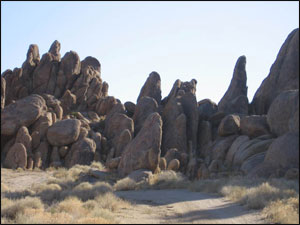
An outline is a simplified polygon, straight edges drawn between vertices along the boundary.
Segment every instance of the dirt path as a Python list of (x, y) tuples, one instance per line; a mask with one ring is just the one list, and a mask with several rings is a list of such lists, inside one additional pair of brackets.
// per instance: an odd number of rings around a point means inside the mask
[(211, 224), (249, 224), (265, 223), (257, 211), (248, 211), (241, 206), (233, 203), (221, 197), (209, 194), (195, 192), (191, 192), (187, 190), (146, 190), (144, 191), (126, 191), (116, 192), (117, 196), (135, 203), (131, 209), (123, 209), (116, 214), (116, 220), (121, 223), (133, 224), (142, 223), (182, 223)]
[[(115, 221), (124, 224), (143, 224), (180, 223), (213, 224), (254, 224), (265, 223), (258, 212), (247, 210), (241, 206), (233, 203), (221, 197), (215, 195), (190, 191), (186, 190), (171, 190), (152, 190), (130, 191), (123, 191), (115, 192), (116, 195), (131, 202), (132, 206), (129, 208), (125, 208), (115, 212)], [(1, 183), (6, 185), (12, 191), (20, 191), (29, 188), (34, 184), (45, 183), (52, 177), (52, 173), (43, 171), (18, 172), (1, 168)]]

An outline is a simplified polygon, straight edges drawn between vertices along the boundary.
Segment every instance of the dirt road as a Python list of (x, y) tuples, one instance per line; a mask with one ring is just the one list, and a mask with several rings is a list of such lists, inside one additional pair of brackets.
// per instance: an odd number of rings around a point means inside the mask
[(258, 212), (247, 210), (243, 207), (226, 200), (226, 199), (218, 196), (204, 193), (192, 192), (185, 190), (180, 190), (155, 190), (133, 191), (126, 191), (116, 192), (117, 196), (135, 203), (133, 207), (129, 209), (123, 209), (116, 214), (116, 220), (121, 223), (131, 224), (144, 223), (185, 223), (208, 224), (249, 224), (265, 223)]
[[(167, 223), (185, 223), (208, 224), (249, 224), (265, 223), (258, 212), (250, 211), (239, 205), (233, 203), (219, 196), (205, 193), (193, 192), (186, 190), (173, 189), (171, 190), (152, 190), (130, 191), (123, 191), (115, 192), (116, 195), (133, 203), (130, 208), (120, 210), (115, 213), (115, 221), (124, 224), (152, 223), (156, 224)], [(50, 172), (37, 172), (33, 171), (29, 172), (17, 172), (1, 168), (1, 182), (8, 186), (11, 191), (20, 191), (30, 187), (34, 184), (46, 183), (53, 174)]]

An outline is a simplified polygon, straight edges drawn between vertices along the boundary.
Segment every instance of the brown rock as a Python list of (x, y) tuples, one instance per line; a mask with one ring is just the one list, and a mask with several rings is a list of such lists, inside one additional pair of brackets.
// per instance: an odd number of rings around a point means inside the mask
[(32, 158), (33, 157), (28, 157), (27, 162), (27, 168), (28, 170), (32, 170), (34, 166), (34, 162)]
[(79, 140), (73, 144), (71, 148), (66, 156), (65, 161), (65, 165), (67, 168), (71, 168), (73, 166), (77, 164), (84, 165), (90, 165), (94, 158), (95, 150), (96, 152), (96, 146), (95, 142), (91, 139), (87, 138), (82, 138), (84, 139)]
[(104, 98), (99, 100), (96, 106), (95, 110), (97, 114), (101, 116), (106, 115), (107, 115), (109, 111), (113, 108), (114, 105), (117, 104), (117, 100), (112, 96), (108, 96)]
[(200, 101), (197, 104), (198, 107), (197, 108), (198, 110), (199, 120), (208, 120), (211, 116), (217, 112), (218, 108), (216, 104), (217, 103), (215, 103), (209, 99), (204, 99)]
[[(49, 152), (49, 145), (47, 141), (42, 141), (39, 146), (36, 150), (36, 154), (38, 152), (40, 152), (41, 156), (41, 167), (37, 167), (40, 168), (47, 168), (49, 164), (50, 153)], [(37, 155), (36, 157), (38, 157)]]
[(76, 97), (70, 90), (66, 90), (64, 94), (61, 98), (60, 100), (61, 102), (61, 106), (63, 110), (64, 115), (65, 115), (71, 112), (73, 109), (76, 103)]
[(221, 138), (219, 138), (214, 141), (211, 148), (210, 149), (211, 155), (211, 159), (214, 160), (219, 160), (223, 162), (225, 159), (227, 153), (230, 147), (234, 141), (238, 136), (236, 135), (232, 135), (227, 137)]
[(12, 135), (16, 133), (21, 126), (29, 127), (31, 125), (39, 118), (46, 109), (46, 105), (45, 101), (41, 96), (37, 95), (33, 95), (26, 97), (15, 102), (7, 106), (2, 110), (1, 115), (1, 135)]
[(144, 123), (143, 127), (138, 134), (126, 147), (122, 155), (121, 160), (118, 167), (118, 171), (119, 175), (123, 177), (135, 170), (142, 169), (148, 169), (154, 172), (158, 167), (161, 150), (160, 150), (162, 134), (162, 121), (160, 115), (157, 113), (151, 113), (148, 117)]
[(218, 111), (223, 112), (230, 114), (236, 113), (241, 114), (248, 114), (248, 107), (247, 88), (246, 81), (247, 83), (247, 78), (245, 66), (246, 66), (246, 58), (245, 56), (241, 56), (237, 61), (234, 70), (233, 76), (230, 85), (228, 89), (218, 104)]
[(113, 144), (116, 150), (115, 151), (115, 157), (117, 157), (121, 156), (126, 147), (130, 142), (132, 140), (132, 136), (130, 131), (127, 129), (126, 129), (122, 131), (119, 136), (116, 137), (116, 140), (113, 140)]
[[(273, 101), (268, 111), (267, 117), (267, 121), (270, 127), (272, 133), (273, 133), (278, 136), (282, 135), (289, 131), (290, 120), (294, 117), (294, 115), (299, 109), (299, 90), (292, 90), (288, 91), (285, 91), (278, 95)], [(295, 121), (291, 121), (291, 123), (297, 122)]]
[(31, 136), (32, 138), (32, 149), (36, 149), (39, 145), (40, 143), (40, 136), (39, 131), (34, 131)]
[(180, 152), (175, 148), (171, 148), (173, 149), (169, 149), (165, 155), (164, 157), (166, 161), (167, 164), (171, 163), (169, 162), (172, 161), (173, 159), (177, 159), (180, 160), (181, 158)]
[(110, 169), (117, 169), (120, 161), (121, 159), (121, 157), (115, 157), (117, 158), (113, 158), (106, 162), (106, 166)]
[(180, 166), (180, 163), (178, 159), (173, 159), (168, 163), (167, 170), (169, 170), (178, 171)]
[(240, 129), (240, 117), (237, 115), (229, 115), (225, 117), (221, 122), (218, 129), (218, 134), (221, 136), (227, 136), (229, 135), (238, 133)]
[(231, 168), (233, 161), (235, 155), (238, 150), (242, 144), (249, 141), (250, 140), (248, 136), (243, 135), (238, 137), (237, 137), (231, 145), (228, 151), (227, 152), (226, 157), (224, 162), (225, 168), (226, 166), (229, 170)]
[(27, 128), (24, 126), (22, 126), (19, 130), (17, 134), (15, 143), (22, 143), (25, 147), (26, 148), (27, 156), (32, 156), (32, 138), (29, 133)]
[(65, 120), (62, 120), (56, 123), (50, 127), (49, 128), (47, 132), (47, 138), (50, 144), (54, 146), (59, 146), (68, 145), (74, 142), (78, 139), (80, 132), (80, 127), (81, 123), (79, 120), (75, 119), (69, 119)]
[(41, 152), (37, 151), (36, 153), (35, 151), (34, 160), (34, 168), (41, 168), (42, 166), (42, 156)]
[(69, 149), (68, 146), (63, 146), (59, 147), (59, 151), (58, 149), (59, 155), (62, 159), (63, 158), (67, 155)]
[(8, 168), (15, 169), (19, 167), (25, 169), (26, 169), (27, 163), (27, 155), (25, 146), (21, 143), (15, 143), (9, 150), (6, 156), (4, 163), (4, 167)]
[(299, 27), (290, 33), (285, 41), (281, 47), (276, 59), (272, 66), (268, 75), (264, 80), (256, 92), (253, 99), (252, 104), (251, 102), (252, 113), (261, 115), (263, 114), (267, 114), (272, 103), (275, 98), (282, 92), (288, 90), (299, 89)]
[(50, 47), (49, 51), (48, 52), (52, 54), (54, 59), (54, 60), (59, 61), (60, 61), (61, 56), (60, 54), (61, 44), (56, 40), (55, 40)]
[(124, 103), (125, 108), (127, 113), (127, 116), (132, 117), (134, 114), (136, 105), (132, 102), (128, 101)]
[(57, 76), (57, 80), (54, 95), (58, 98), (62, 96), (65, 91), (66, 90), (71, 89), (73, 84), (75, 80), (79, 75), (81, 70), (81, 64), (80, 59), (77, 53), (73, 51), (70, 51), (65, 54), (61, 61), (59, 69)]
[(154, 72), (151, 72), (144, 85), (141, 90), (139, 95), (137, 99), (137, 104), (141, 98), (146, 96), (151, 97), (155, 99), (158, 105), (160, 104), (161, 100), (161, 82), (160, 75), (156, 72), (152, 71)]
[(58, 147), (54, 146), (56, 147), (53, 147), (50, 158), (50, 163), (56, 162), (60, 162), (60, 157), (58, 149)]
[(135, 137), (141, 129), (143, 125), (144, 122), (151, 113), (158, 112), (158, 105), (155, 99), (147, 96), (145, 96), (140, 98), (135, 108), (134, 114), (132, 120), (133, 118), (134, 124), (134, 129)]
[(264, 164), (268, 164), (271, 165), (276, 168), (299, 168), (299, 134), (297, 133), (293, 133), (289, 132), (275, 139), (269, 147), (266, 154), (264, 161)]
[(245, 116), (241, 118), (240, 123), (240, 129), (242, 134), (245, 135), (250, 136), (248, 137), (254, 138), (265, 134), (269, 134), (270, 133), (269, 128), (267, 121), (267, 117), (265, 115), (259, 116), (261, 115), (252, 115), (250, 116)]
[(262, 152), (255, 154), (246, 159), (241, 166), (240, 170), (246, 175), (248, 174), (259, 165), (262, 163), (263, 163), (266, 153), (267, 152)]
[(133, 120), (125, 115), (126, 114), (116, 113), (111, 117), (111, 118), (105, 125), (104, 135), (109, 139), (111, 139), (119, 135), (120, 135), (123, 130), (128, 129), (132, 135), (134, 131), (134, 127)]
[(167, 166), (167, 163), (165, 158), (164, 157), (160, 157), (159, 166), (160, 169), (162, 170), (166, 170)]

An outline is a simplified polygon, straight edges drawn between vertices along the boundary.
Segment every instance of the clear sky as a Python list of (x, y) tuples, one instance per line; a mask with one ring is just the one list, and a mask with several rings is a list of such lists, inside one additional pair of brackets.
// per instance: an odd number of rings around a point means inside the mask
[(247, 73), (248, 96), (250, 103), (255, 92), (269, 72), (270, 68), (276, 57), (281, 46), (289, 33), (294, 29), (299, 27), (299, 2), (276, 2), (186, 2), (68, 2), (1, 2), (1, 73), (8, 69), (20, 67), (26, 58), (26, 54), (30, 44), (38, 44), (40, 56), (48, 51), (53, 41), (58, 40), (61, 44), (61, 56), (71, 50), (76, 51), (82, 60), (88, 56), (93, 56), (100, 61), (102, 69), (102, 79), (109, 83), (109, 94), (118, 98), (123, 102), (130, 101), (135, 103), (142, 86), (151, 72), (156, 71), (161, 75), (162, 97), (167, 96), (175, 80), (189, 81), (194, 78), (198, 81), (197, 88), (197, 102), (207, 97), (218, 103), (226, 91), (230, 83), (235, 63), (239, 56), (243, 55), (247, 57), (246, 69)]

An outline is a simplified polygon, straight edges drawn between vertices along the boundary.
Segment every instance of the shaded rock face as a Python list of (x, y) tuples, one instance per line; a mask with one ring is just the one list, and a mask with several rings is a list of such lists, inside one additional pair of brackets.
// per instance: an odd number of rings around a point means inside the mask
[(141, 90), (139, 95), (137, 99), (137, 103), (142, 97), (146, 96), (154, 98), (159, 105), (161, 102), (161, 82), (160, 75), (156, 72), (152, 71), (154, 72), (150, 73), (150, 74)]
[(206, 99), (202, 100), (197, 103), (198, 105), (198, 110), (199, 120), (209, 120), (210, 117), (218, 111), (218, 107), (217, 107), (216, 103), (215, 103), (209, 99)]
[(272, 66), (268, 75), (264, 80), (256, 92), (254, 96), (251, 104), (251, 108), (252, 114), (267, 114), (270, 107), (273, 101), (280, 93), (284, 91), (289, 90), (299, 89), (299, 27), (290, 33), (280, 49), (276, 59)]
[(233, 76), (230, 85), (228, 89), (218, 104), (218, 109), (219, 111), (231, 114), (234, 113), (244, 114), (248, 114), (248, 107), (247, 88), (246, 84), (247, 80), (246, 69), (245, 71), (246, 62), (246, 58), (245, 56), (241, 56), (237, 61), (234, 70)]
[(27, 127), (33, 124), (42, 114), (47, 108), (45, 100), (41, 96), (37, 95), (33, 95), (26, 97), (15, 102), (5, 107), (1, 112), (1, 135), (12, 135), (16, 133), (21, 126)]
[(21, 143), (15, 143), (9, 150), (5, 159), (4, 164), (5, 167), (15, 169), (19, 167), (25, 169), (27, 165), (27, 155), (25, 146)]
[(141, 129), (145, 120), (150, 114), (158, 111), (158, 105), (155, 99), (147, 96), (145, 96), (140, 99), (135, 107), (135, 109), (134, 114), (132, 120), (133, 118), (135, 129), (135, 137)]
[(270, 133), (270, 129), (268, 124), (267, 121), (267, 116), (265, 115), (259, 116), (261, 115), (252, 115), (250, 116), (246, 116), (241, 118), (240, 122), (240, 126), (241, 134), (246, 135), (252, 138), (253, 138)]
[(77, 164), (84, 165), (90, 165), (93, 161), (96, 149), (96, 144), (92, 139), (88, 138), (82, 138), (82, 139), (78, 141), (73, 144), (65, 159), (65, 165), (68, 169), (69, 168)]
[(54, 146), (61, 146), (68, 145), (74, 142), (78, 139), (80, 132), (80, 127), (81, 123), (79, 120), (75, 119), (65, 119), (67, 120), (63, 120), (56, 123), (50, 127), (49, 128), (47, 132), (47, 138), (50, 144)]
[[(297, 122), (295, 118), (294, 119), (294, 114), (295, 116), (298, 110), (299, 113), (299, 90), (290, 90), (292, 91), (287, 91), (283, 92), (276, 97), (272, 103), (268, 111), (267, 117), (267, 121), (270, 127), (272, 133), (278, 136), (282, 135), (290, 130), (290, 125), (293, 126), (293, 124)], [(297, 131), (297, 128), (295, 128), (295, 131)]]
[(221, 122), (218, 129), (218, 134), (221, 136), (227, 136), (229, 135), (238, 133), (240, 129), (240, 117), (236, 115), (229, 115), (225, 117)]
[(280, 168), (284, 169), (293, 168), (299, 168), (299, 133), (295, 133), (289, 132), (274, 140), (274, 142), (272, 143), (267, 151), (264, 161), (264, 164), (266, 164), (270, 165), (275, 168)]
[(122, 154), (120, 162), (118, 167), (118, 171), (119, 175), (123, 177), (127, 175), (131, 172), (135, 170), (142, 169), (147, 169), (153, 172), (158, 168), (159, 164), (161, 151), (160, 149), (161, 145), (162, 131), (162, 121), (160, 115), (157, 113), (153, 113), (149, 115), (144, 123), (143, 127), (135, 138), (128, 144), (126, 148)]

